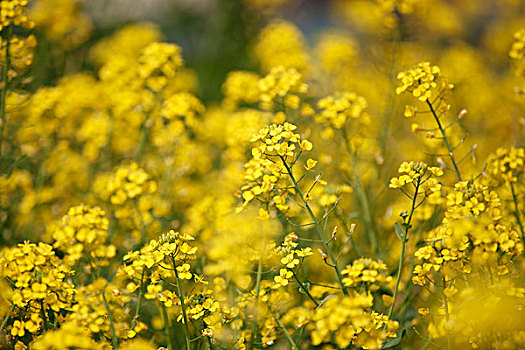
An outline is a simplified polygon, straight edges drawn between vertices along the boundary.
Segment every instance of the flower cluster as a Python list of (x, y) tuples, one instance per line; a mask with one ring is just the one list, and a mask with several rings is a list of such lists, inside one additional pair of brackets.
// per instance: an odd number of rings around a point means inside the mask
[(279, 20), (271, 23), (261, 30), (253, 52), (260, 62), (263, 70), (267, 72), (278, 66), (282, 66), (286, 68), (294, 68), (303, 73), (307, 68), (309, 57), (306, 50), (305, 40), (301, 32), (295, 25), (290, 22)]
[(297, 242), (298, 238), (295, 233), (291, 233), (286, 236), (282, 246), (277, 247), (276, 251), (281, 258), (280, 261), (283, 266), (279, 271), (279, 275), (275, 276), (274, 279), (277, 287), (283, 286), (283, 287), (288, 285), (291, 278), (294, 274), (294, 268), (300, 265), (301, 261), (307, 257), (313, 255), (312, 249), (309, 247), (297, 249), (298, 243)]
[(392, 276), (387, 276), (388, 269), (385, 263), (381, 261), (376, 261), (369, 258), (360, 258), (355, 260), (342, 271), (343, 276), (344, 274), (343, 283), (349, 287), (358, 287), (362, 285), (366, 286), (366, 290), (373, 292), (384, 286), (389, 284), (392, 280)]
[(113, 258), (116, 254), (116, 248), (112, 245), (107, 245), (107, 241), (109, 220), (105, 216), (104, 211), (97, 207), (91, 207), (84, 205), (69, 208), (67, 215), (64, 216), (53, 234), (54, 243), (53, 247), (62, 251), (66, 254), (63, 260), (72, 266), (83, 257), (87, 256), (88, 262), (94, 267), (103, 262), (99, 262), (99, 259)]
[(280, 109), (286, 107), (293, 109), (298, 109), (300, 106), (300, 95), (307, 92), (307, 86), (303, 81), (302, 76), (296, 69), (292, 68), (287, 69), (283, 66), (277, 66), (270, 71), (268, 75), (260, 79), (258, 85), (260, 93), (259, 98), (260, 104), (263, 109), (270, 110), (276, 108)]
[(36, 28), (44, 32), (46, 39), (61, 46), (66, 50), (70, 50), (79, 46), (89, 39), (91, 32), (92, 23), (87, 15), (80, 8), (80, 3), (75, 0), (40, 0), (35, 3), (31, 10), (31, 18), (34, 20)]
[(79, 326), (73, 322), (66, 322), (57, 330), (52, 330), (45, 333), (44, 336), (32, 343), (31, 348), (37, 350), (43, 350), (66, 349), (74, 348), (84, 350), (106, 350), (111, 349), (111, 345), (105, 341), (101, 342), (93, 340), (88, 330)]
[[(188, 306), (188, 317), (193, 320), (201, 320), (206, 325), (202, 331), (202, 335), (210, 337), (216, 334), (218, 328), (222, 325), (223, 319), (221, 312), (220, 303), (214, 298), (212, 290), (204, 290), (200, 292), (192, 294), (187, 300), (186, 302)], [(182, 321), (182, 315), (178, 317)]]
[[(32, 65), (34, 60), (34, 50), (37, 45), (36, 39), (34, 35), (30, 35), (25, 38), (17, 36), (13, 36), (9, 41), (10, 61), (11, 69), (10, 74), (10, 78), (13, 78), (25, 72), (26, 68)], [(6, 50), (7, 40), (0, 39), (0, 49), (3, 54)], [(0, 55), (0, 61), (5, 61), (4, 57)]]
[(333, 96), (328, 96), (318, 101), (318, 106), (321, 110), (316, 116), (316, 121), (326, 123), (333, 128), (340, 129), (344, 127), (348, 118), (362, 118), (364, 111), (367, 107), (367, 101), (362, 97), (352, 92), (340, 92), (342, 93), (337, 93)]
[(116, 208), (114, 215), (122, 221), (126, 222), (128, 227), (142, 231), (146, 228), (143, 227), (152, 220), (150, 210), (153, 205), (151, 195), (157, 191), (157, 184), (146, 171), (133, 162), (119, 166), (113, 174), (101, 176), (97, 179), (94, 185), (96, 191), (102, 199), (109, 200)]
[(1, 277), (6, 278), (13, 283), (14, 289), (11, 299), (14, 311), (5, 319), (9, 322), (7, 328), (15, 340), (24, 337), (25, 333), (39, 334), (42, 329), (46, 329), (55, 320), (62, 320), (64, 314), (72, 305), (75, 292), (75, 288), (70, 279), (73, 274), (72, 270), (58, 258), (50, 245), (43, 243), (36, 244), (25, 242), (16, 247), (5, 249), (0, 257)]
[(382, 343), (387, 339), (395, 337), (398, 326), (398, 322), (389, 320), (387, 316), (373, 312), (368, 311), (372, 306), (374, 298), (370, 295), (354, 293), (349, 297), (335, 296), (328, 299), (322, 306), (315, 310), (313, 317), (314, 330), (311, 332), (312, 344), (315, 346), (325, 343), (329, 343), (333, 334), (337, 346), (341, 348), (346, 348), (351, 344), (366, 349), (375, 349), (380, 348)]
[(233, 71), (228, 74), (222, 87), (225, 98), (224, 103), (229, 107), (235, 108), (240, 104), (251, 104), (259, 102), (259, 82), (260, 78), (256, 73), (244, 71)]
[[(193, 275), (188, 270), (189, 266), (188, 261), (196, 258), (195, 255), (198, 248), (192, 247), (187, 243), (194, 239), (192, 236), (171, 230), (162, 236), (157, 240), (152, 240), (146, 245), (138, 251), (129, 252), (123, 259), (126, 265), (122, 267), (121, 271), (125, 276), (133, 281), (142, 281), (143, 272), (147, 269), (155, 269), (153, 280), (160, 281), (160, 277), (171, 272), (167, 270), (158, 269), (160, 263), (175, 264), (172, 268), (179, 267), (175, 271), (179, 272), (183, 279), (191, 279)], [(138, 286), (133, 282), (128, 286), (128, 290), (134, 291)]]
[(489, 188), (480, 183), (478, 179), (473, 181), (465, 181), (459, 182), (454, 185), (454, 190), (447, 195), (447, 217), (456, 219), (469, 216), (478, 216), (483, 212), (487, 211), (494, 220), (497, 220), (501, 218), (501, 212), (500, 208), (501, 204), (500, 200), (496, 192), (489, 190)]
[(0, 61), (2, 68), (0, 71), (5, 78), (0, 82), (0, 86), (6, 95), (7, 88), (2, 85), (13, 80), (13, 79), (26, 73), (26, 68), (33, 64), (34, 58), (34, 50), (36, 46), (36, 40), (34, 35), (22, 36), (24, 29), (31, 29), (35, 26), (32, 16), (28, 15), (28, 0), (7, 0), (0, 2), (0, 31), (2, 35), (0, 38)]
[(413, 185), (415, 189), (415, 195), (419, 194), (423, 194), (426, 196), (430, 196), (434, 194), (440, 195), (441, 185), (439, 181), (435, 178), (443, 175), (443, 170), (438, 167), (430, 167), (426, 164), (422, 162), (415, 162), (412, 161), (408, 162), (403, 162), (398, 169), (398, 173), (403, 174), (398, 177), (393, 177), (390, 181), (389, 187), (394, 189), (398, 188), (402, 189), (409, 184)]
[(32, 28), (34, 25), (33, 21), (29, 18), (27, 13), (28, 9), (27, 10), (28, 0), (5, 0), (0, 3), (0, 30), (11, 25), (18, 26), (25, 28)]
[(519, 65), (518, 72), (519, 75), (523, 74), (523, 69), (525, 68), (523, 65), (523, 59), (525, 55), (525, 28), (522, 28), (514, 34), (514, 41), (508, 54), (513, 59), (517, 61)]
[[(301, 138), (300, 134), (293, 132), (298, 128), (294, 125), (286, 122), (281, 125), (273, 124), (262, 129), (258, 133), (254, 135), (250, 141), (256, 143), (256, 147), (252, 148), (252, 152), (253, 158), (246, 164), (244, 177), (245, 185), (241, 188), (244, 201), (243, 206), (244, 208), (253, 198), (258, 197), (269, 204), (273, 202), (280, 211), (285, 211), (289, 208), (285, 202), (285, 196), (292, 190), (279, 189), (277, 185), (280, 182), (286, 184), (285, 180), (288, 176), (288, 162), (292, 163), (296, 161), (301, 152), (311, 150), (313, 146), (310, 141)], [(278, 194), (265, 198), (275, 190), (279, 193)]]
[[(98, 337), (102, 336), (108, 339), (112, 337), (113, 329), (117, 338), (133, 338), (129, 332), (131, 321), (129, 315), (129, 311), (124, 306), (130, 302), (130, 297), (119, 290), (116, 285), (108, 283), (104, 278), (96, 278), (91, 284), (78, 288), (75, 295), (75, 303), (70, 310), (72, 311), (67, 317), (66, 322), (76, 324), (78, 327), (89, 331), (92, 337)], [(148, 328), (144, 323), (139, 322), (134, 328), (135, 334)], [(111, 313), (111, 319), (107, 316)]]
[(492, 178), (499, 182), (517, 182), (520, 175), (525, 172), (525, 148), (516, 148), (512, 147), (508, 149), (504, 148), (497, 149), (495, 153), (490, 155), (487, 161), (488, 165), (486, 171)]
[(350, 69), (355, 62), (356, 58), (357, 44), (355, 40), (347, 33), (340, 33), (336, 32), (334, 33), (329, 33), (322, 36), (316, 47), (316, 51), (322, 66), (329, 74), (335, 74), (343, 72), (348, 69)]
[(438, 79), (441, 73), (440, 69), (437, 65), (432, 65), (428, 62), (423, 62), (418, 64), (412, 69), (398, 73), (397, 78), (399, 81), (399, 85), (396, 89), (396, 93), (399, 94), (405, 92), (409, 93), (423, 102), (428, 100), (433, 96), (433, 92), (438, 86)]
[(180, 67), (182, 67), (183, 61), (180, 55), (180, 48), (176, 45), (165, 43), (152, 43), (143, 49), (142, 54), (138, 59), (139, 65), (138, 71), (139, 77), (145, 80), (145, 85), (155, 91), (157, 91), (167, 86), (169, 80), (174, 78), (175, 74)]

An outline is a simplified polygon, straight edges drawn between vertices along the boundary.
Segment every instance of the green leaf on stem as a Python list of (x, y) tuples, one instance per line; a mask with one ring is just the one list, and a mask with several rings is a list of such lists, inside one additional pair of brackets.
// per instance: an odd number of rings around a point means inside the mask
[(405, 242), (408, 240), (406, 236), (406, 232), (398, 222), (395, 223), (395, 228), (396, 234), (400, 240)]

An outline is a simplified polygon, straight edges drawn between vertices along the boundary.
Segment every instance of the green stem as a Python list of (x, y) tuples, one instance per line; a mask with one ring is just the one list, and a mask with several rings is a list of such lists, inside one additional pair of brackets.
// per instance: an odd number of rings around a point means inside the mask
[(336, 259), (326, 240), (324, 233), (322, 229), (319, 221), (316, 217), (311, 208), (309, 204), (306, 200), (302, 191), (294, 176), (290, 167), (282, 156), (280, 156), (281, 159), (295, 188), (301, 199), (310, 217), (314, 223), (315, 229), (331, 261), (339, 282), (342, 288), (344, 295), (348, 296), (348, 292), (345, 285), (344, 285), (342, 276)]
[(47, 322), (47, 318), (45, 312), (44, 306), (44, 302), (42, 299), (40, 302), (41, 309), (41, 313), (44, 332), (46, 332), (48, 330), (46, 320)]
[(183, 316), (185, 334), (186, 350), (190, 350), (191, 343), (190, 342), (190, 335), (187, 315), (186, 312), (184, 297), (182, 291), (181, 285), (178, 273), (176, 266), (175, 259), (173, 255), (171, 255), (171, 261), (176, 280), (177, 284), (177, 291), (181, 304), (181, 308)]
[(260, 256), (258, 264), (256, 281), (255, 292), (255, 305), (254, 318), (252, 324), (251, 330), (250, 345), (250, 350), (253, 349), (257, 332), (258, 304), (259, 297), (260, 291), (260, 286), (262, 278), (263, 256), (265, 249), (266, 244), (265, 240), (265, 236), (263, 234), (263, 242)]
[(141, 234), (141, 240), (143, 243), (147, 242), (147, 234), (146, 230), (147, 230), (145, 222), (142, 214), (138, 206), (138, 201), (136, 197), (133, 202), (134, 204), (135, 209), (139, 218), (139, 220), (141, 227), (140, 236)]
[(173, 342), (170, 330), (171, 328), (168, 315), (167, 310), (164, 304), (164, 303), (161, 302), (162, 313), (164, 320), (164, 328), (168, 349), (175, 349), (174, 345), (173, 347)]
[(10, 309), (8, 313), (4, 318), (0, 327), (0, 333), (4, 329), (8, 321), (11, 316), (11, 315), (15, 308), (15, 306), (16, 305), (12, 304)]
[(514, 183), (510, 182), (510, 186), (514, 204), (515, 208), (515, 213), (514, 213), (518, 224), (520, 228), (522, 240), (525, 244), (525, 232), (524, 227), (521, 220), (520, 214), (517, 197), (514, 187)]
[[(112, 341), (114, 349), (118, 349), (119, 345), (119, 341), (117, 337), (112, 314), (108, 303), (106, 298), (105, 291), (105, 287), (101, 292), (101, 293), (110, 323), (110, 327), (112, 334)], [(91, 275), (93, 279), (94, 282), (95, 278), (100, 278), (99, 272), (98, 270), (93, 263), (93, 262), (89, 253), (85, 251), (85, 256), (87, 259), (90, 266), (91, 270), (93, 273)]]
[(426, 101), (435, 120), (437, 124), (443, 138), (445, 144), (449, 153), (449, 155), (453, 164), (455, 172), (459, 181), (463, 181), (461, 177), (459, 169), (457, 164), (455, 158), (454, 154), (447, 137), (444, 129), (433, 107), (431, 102), (427, 99)]
[[(386, 158), (386, 152), (388, 137), (390, 133), (390, 128), (392, 113), (395, 107), (396, 101), (395, 87), (396, 83), (396, 72), (399, 59), (401, 56), (402, 43), (404, 32), (403, 19), (398, 9), (394, 11), (397, 21), (396, 29), (393, 33), (392, 42), (392, 57), (389, 76), (389, 80), (388, 101), (383, 112), (382, 125), (379, 140), (379, 145), (381, 156)], [(378, 174), (377, 178), (381, 179), (382, 164), (378, 164)]]
[(134, 318), (133, 316), (133, 321), (131, 326), (131, 330), (133, 330), (135, 327), (137, 325), (140, 311), (143, 294), (143, 289), (144, 269), (142, 271), (140, 286), (139, 289), (139, 294), (137, 303)]
[(8, 82), (8, 73), (11, 65), (10, 56), (10, 42), (12, 34), (12, 27), (8, 25), (7, 29), (5, 53), (6, 60), (4, 69), (2, 73), (2, 88), (0, 96), (0, 160), (2, 157), (2, 146), (4, 138), (4, 129), (6, 125), (6, 101)]
[(357, 191), (357, 195), (361, 206), (361, 211), (367, 234), (368, 239), (372, 250), (375, 255), (377, 252), (377, 236), (373, 227), (373, 223), (371, 215), (369, 209), (369, 204), (366, 192), (362, 183), (358, 168), (357, 160), (354, 152), (349, 141), (348, 135), (345, 128), (341, 128), (347, 151), (350, 156), (352, 164), (352, 171), (355, 179), (355, 183)]
[(149, 118), (149, 114), (145, 119), (142, 125), (140, 130), (139, 143), (135, 156), (135, 162), (139, 163), (141, 159), (144, 152), (148, 137), (149, 132), (149, 128), (145, 125), (147, 124)]
[(448, 299), (445, 293), (446, 285), (446, 281), (444, 276), (442, 276), (443, 296), (443, 306), (445, 314), (446, 321), (445, 330), (446, 330), (447, 346), (448, 350), (453, 348), (452, 344), (452, 340), (449, 333), (449, 326), (450, 316), (448, 304)]
[(293, 275), (293, 276), (302, 289), (303, 289), (312, 302), (317, 306), (315, 307), (319, 307), (319, 303), (317, 301), (311, 294), (307, 287), (300, 281), (298, 277), (294, 271), (292, 271)]
[[(214, 348), (211, 338), (211, 336), (205, 336), (205, 337), (207, 340), (208, 346), (208, 350), (213, 350)], [(206, 328), (207, 328), (207, 325), (205, 321), (203, 319), (203, 327)]]
[(286, 338), (290, 345), (292, 350), (298, 349), (298, 348), (293, 339), (288, 332), (288, 331), (277, 316), (275, 312), (272, 312), (274, 318), (280, 327), (283, 331)]
[(102, 292), (102, 295), (105, 307), (108, 314), (108, 318), (110, 322), (110, 326), (112, 334), (112, 341), (114, 349), (118, 349), (119, 347), (119, 343), (114, 324), (113, 317), (106, 298), (105, 293), (105, 288)]
[(395, 287), (394, 289), (393, 300), (389, 310), (388, 317), (391, 318), (393, 314), (394, 309), (398, 292), (405, 258), (406, 244), (408, 240), (408, 232), (410, 228), (411, 221), (416, 207), (416, 203), (419, 187), (421, 183), (421, 179), (424, 174), (421, 174), (418, 178), (418, 180), (416, 185), (410, 213), (408, 219), (406, 223), (403, 237), (402, 242), (402, 246), (401, 255), (399, 261), (397, 274)]

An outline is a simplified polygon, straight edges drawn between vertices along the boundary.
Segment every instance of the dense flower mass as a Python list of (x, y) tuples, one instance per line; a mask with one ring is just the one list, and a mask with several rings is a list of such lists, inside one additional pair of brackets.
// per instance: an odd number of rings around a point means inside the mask
[[(525, 29), (521, 28), (525, 2), (506, 0), (477, 1), (418, 0), (316, 1), (278, 0), (206, 1), (206, 7), (190, 1), (149, 1), (139, 7), (119, 1), (43, 0), (0, 0), (0, 349), (195, 350), (494, 349), (515, 350), (525, 345), (525, 147)], [(143, 18), (159, 22), (133, 22)]]
[(423, 62), (414, 67), (414, 68), (404, 72), (401, 72), (396, 76), (400, 83), (396, 89), (396, 93), (399, 94), (405, 91), (409, 92), (415, 97), (423, 101), (425, 101), (432, 96), (431, 89), (438, 87), (436, 81), (440, 74), (440, 70), (438, 66), (431, 66), (429, 62)]

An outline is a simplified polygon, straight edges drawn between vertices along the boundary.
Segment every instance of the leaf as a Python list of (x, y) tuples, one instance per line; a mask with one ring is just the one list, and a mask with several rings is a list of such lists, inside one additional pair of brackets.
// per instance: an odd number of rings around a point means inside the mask
[(326, 301), (334, 297), (336, 297), (336, 295), (329, 295), (327, 296), (318, 303), (320, 304), (316, 307), (318, 308), (322, 306)]
[(396, 234), (398, 237), (402, 242), (405, 241), (405, 242), (408, 240), (406, 236), (406, 232), (405, 231), (397, 221), (395, 224), (395, 228)]
[(388, 349), (393, 348), (400, 344), (402, 339), (402, 337), (399, 337), (388, 340), (386, 343), (385, 342), (381, 348), (382, 349)]
[(404, 328), (400, 330), (399, 335), (398, 337), (391, 339), (387, 341), (382, 345), (381, 349), (388, 349), (393, 348), (399, 345), (401, 342), (406, 333), (406, 328)]

